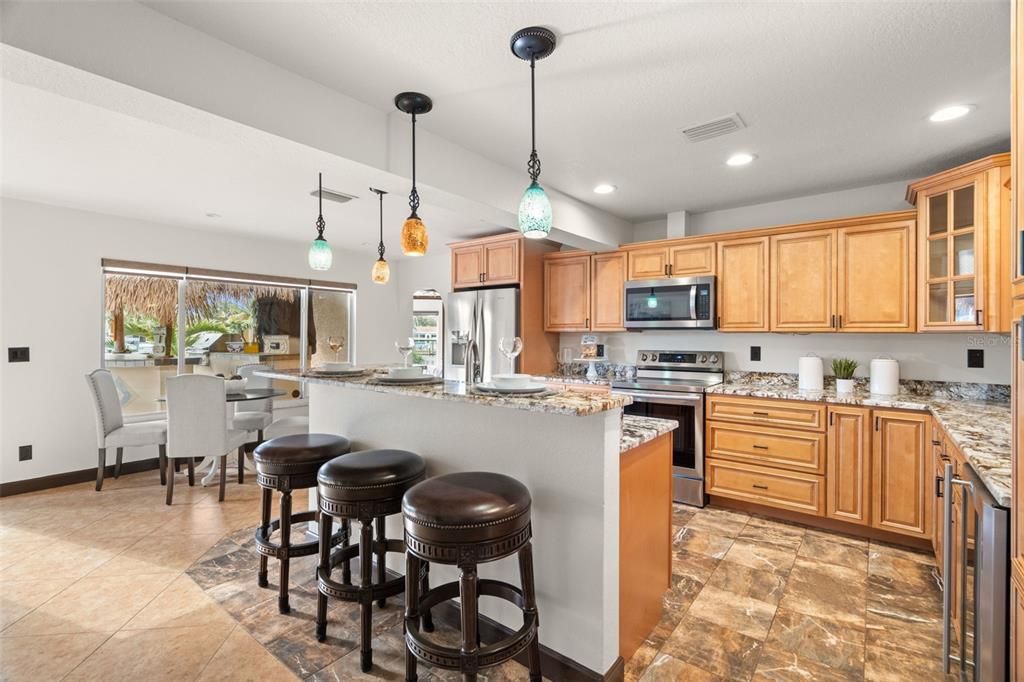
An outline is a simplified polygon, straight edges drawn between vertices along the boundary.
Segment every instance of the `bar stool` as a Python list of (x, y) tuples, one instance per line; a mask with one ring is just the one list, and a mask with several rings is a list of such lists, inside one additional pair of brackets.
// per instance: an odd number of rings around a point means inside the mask
[[(361, 451), (331, 460), (321, 467), (317, 478), (318, 484), (321, 538), (318, 576), (318, 599), (316, 625), (316, 635), (319, 642), (326, 639), (327, 597), (359, 604), (361, 613), (361, 670), (367, 673), (372, 667), (371, 625), (373, 601), (383, 608), (387, 598), (405, 591), (405, 577), (387, 580), (385, 558), (387, 552), (405, 552), (404, 541), (385, 538), (384, 517), (401, 512), (403, 496), (408, 489), (425, 478), (425, 462), (420, 456), (407, 451), (382, 449)], [(335, 518), (344, 520), (359, 519), (361, 526), (359, 544), (343, 547), (331, 554), (331, 548), (327, 541)], [(349, 563), (355, 556), (359, 558), (360, 579), (358, 587), (351, 585)], [(339, 583), (331, 578), (331, 569), (340, 563), (344, 563), (343, 582)], [(376, 584), (371, 580), (371, 569), (374, 555), (377, 563)], [(428, 588), (428, 576), (424, 572), (416, 582)], [(374, 522), (376, 526), (376, 539), (372, 535)]]
[[(319, 540), (297, 543), (291, 543), (291, 524), (320, 520), (316, 509), (292, 515), (292, 491), (316, 487), (316, 475), (323, 464), (350, 451), (350, 441), (342, 436), (323, 434), (300, 434), (284, 436), (263, 442), (254, 449), (254, 460), (257, 472), (257, 484), (261, 489), (261, 523), (255, 533), (255, 542), (260, 556), (258, 578), (259, 587), (268, 587), (268, 558), (273, 557), (280, 561), (279, 612), (283, 614), (290, 612), (288, 594), (289, 570), (290, 559), (317, 554)], [(271, 521), (272, 491), (280, 492), (280, 518)], [(348, 541), (347, 524), (330, 540), (332, 546)], [(271, 542), (270, 536), (280, 528), (280, 543)]]
[[(498, 665), (527, 650), (531, 682), (541, 681), (540, 649), (537, 634), (538, 623), (531, 547), (530, 492), (521, 482), (502, 474), (483, 472), (462, 472), (434, 477), (415, 486), (406, 493), (402, 504), (407, 550), (406, 589), (406, 681), (413, 682), (417, 679), (417, 660), (435, 667), (462, 672), (463, 680), (476, 680), (478, 671)], [(478, 600), (479, 596), (494, 596), (513, 603), (523, 611), (523, 625), (516, 633), (498, 642), (480, 647), (478, 627)], [(418, 627), (419, 612), (456, 597), (461, 597), (461, 648), (443, 647), (422, 636)], [(477, 578), (477, 564), (495, 561), (513, 554), (518, 554), (522, 590), (502, 581)], [(460, 580), (428, 589), (419, 585), (415, 577), (428, 562), (455, 565), (461, 570)]]

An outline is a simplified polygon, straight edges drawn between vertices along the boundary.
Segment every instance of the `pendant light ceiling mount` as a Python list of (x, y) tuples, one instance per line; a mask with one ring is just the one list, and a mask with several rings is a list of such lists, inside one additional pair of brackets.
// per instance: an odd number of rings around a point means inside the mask
[(396, 108), (404, 113), (412, 115), (421, 115), (432, 111), (432, 101), (430, 97), (424, 94), (416, 92), (404, 92), (397, 95), (394, 100)]
[(511, 38), (510, 45), (512, 53), (517, 57), (525, 61), (541, 60), (553, 53), (556, 46), (556, 35), (550, 30), (543, 27), (529, 27), (518, 30)]

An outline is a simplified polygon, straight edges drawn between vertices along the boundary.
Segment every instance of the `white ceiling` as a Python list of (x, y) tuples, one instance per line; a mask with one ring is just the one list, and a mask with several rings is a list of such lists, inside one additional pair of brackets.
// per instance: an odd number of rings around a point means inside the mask
[[(535, 3), (217, 2), (158, 1), (145, 3), (169, 17), (388, 112), (395, 92), (416, 88), (434, 97), (435, 110), (420, 119), (423, 127), (507, 166), (524, 168), (529, 148), (529, 68), (509, 52), (508, 39), (517, 28), (538, 24), (553, 28), (560, 37), (555, 55), (538, 64), (538, 140), (545, 182), (613, 214), (637, 220), (677, 210), (704, 211), (917, 176), (1009, 145), (1009, 1), (947, 2), (931, 0), (916, 2)], [(733, 135), (695, 144), (684, 141), (679, 129), (738, 111), (749, 127)], [(942, 105), (962, 102), (978, 107), (968, 118), (942, 125), (929, 123), (926, 116)], [(755, 164), (739, 169), (725, 167), (724, 159), (738, 149), (758, 154)], [(601, 181), (618, 185), (616, 194), (598, 196), (590, 190)]]
[[(2, 196), (163, 223), (286, 240), (311, 241), (316, 234), (317, 199), (309, 194), (317, 185), (316, 168), (324, 172), (324, 185), (360, 197), (345, 204), (324, 201), (327, 241), (337, 248), (360, 250), (375, 258), (379, 227), (379, 203), (370, 185), (393, 192), (385, 197), (384, 234), (389, 260), (403, 257), (396, 238), (408, 211), (405, 180), (263, 132), (108, 81), (108, 108), (4, 79), (2, 115)], [(425, 203), (421, 211), (435, 245), (498, 230), (494, 225), (471, 217), (472, 213)], [(76, 76), (68, 68), (50, 63), (63, 81)], [(77, 77), (90, 79), (89, 90), (95, 92), (97, 77), (78, 72)]]

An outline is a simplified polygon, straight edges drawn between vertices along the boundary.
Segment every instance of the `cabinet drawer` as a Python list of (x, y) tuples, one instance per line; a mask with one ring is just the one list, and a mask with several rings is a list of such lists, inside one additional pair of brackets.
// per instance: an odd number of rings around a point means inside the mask
[(823, 432), (825, 428), (825, 408), (823, 404), (717, 395), (707, 395), (707, 418), (713, 420), (736, 422), (813, 430)]
[(818, 516), (824, 516), (824, 476), (794, 472), (711, 458), (707, 460), (707, 493), (784, 509), (788, 509)]
[(709, 422), (707, 431), (708, 456), (823, 475), (825, 471), (825, 434), (803, 431), (778, 429), (769, 427)]

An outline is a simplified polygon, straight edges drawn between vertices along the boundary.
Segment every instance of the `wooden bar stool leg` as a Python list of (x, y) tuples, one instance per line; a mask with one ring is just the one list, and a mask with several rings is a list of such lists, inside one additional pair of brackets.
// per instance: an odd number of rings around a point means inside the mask
[[(429, 591), (429, 575), (430, 563), (421, 561), (422, 566), (419, 589), (421, 595), (426, 595)], [(427, 609), (421, 614), (421, 627), (424, 632), (434, 632), (434, 625), (432, 619), (431, 611)]]
[(279, 608), (279, 613), (286, 614), (290, 612), (290, 607), (288, 601), (289, 562), (291, 525), (291, 514), (292, 502), (290, 490), (284, 490), (282, 494), (280, 504), (280, 546), (279, 553), (280, 565)]
[[(323, 573), (324, 577), (330, 578), (331, 569), (330, 560), (333, 517), (327, 514), (319, 513), (319, 571)], [(328, 596), (318, 589), (316, 624), (316, 636), (318, 641), (323, 642), (326, 638)]]
[[(375, 519), (376, 541), (376, 557), (377, 581), (379, 585), (383, 585), (386, 581), (386, 550), (385, 521), (384, 517), (379, 517)], [(383, 608), (386, 606), (386, 598), (382, 598), (377, 601), (378, 607)]]
[(103, 482), (106, 458), (106, 448), (98, 448), (98, 459), (97, 476), (95, 488), (96, 491), (101, 491)]
[[(359, 551), (360, 586), (368, 591), (372, 586), (371, 574), (372, 562), (372, 520), (362, 518)], [(360, 603), (361, 637), (361, 672), (369, 672), (372, 667), (371, 631), (372, 617), (372, 601), (365, 599)]]
[[(269, 529), (271, 521), (272, 490), (268, 488), (263, 488), (261, 492), (261, 522), (260, 529), (264, 535), (268, 540)], [(268, 586), (268, 557), (261, 553), (259, 559), (258, 585), (264, 588)]]
[(122, 466), (123, 452), (123, 447), (118, 447), (116, 450), (116, 454), (114, 476), (115, 480), (119, 478)]
[[(342, 519), (341, 524), (343, 535), (343, 539), (341, 543), (341, 548), (346, 548), (350, 545), (351, 531), (351, 525), (348, 519)], [(351, 569), (350, 560), (346, 559), (342, 566), (342, 581), (344, 585), (351, 585)]]
[(166, 485), (167, 481), (167, 466), (166, 445), (161, 443), (158, 447), (161, 485)]
[[(529, 615), (536, 616), (537, 611), (532, 556), (532, 543), (528, 542), (518, 551), (518, 558), (521, 581), (525, 605), (524, 610), (524, 620)], [(536, 634), (528, 646), (528, 657), (530, 682), (538, 682), (542, 679), (539, 641)]]
[[(169, 507), (172, 503), (175, 476), (172, 472), (168, 477), (166, 491), (166, 498), (165, 502)], [(175, 468), (176, 469), (178, 463), (176, 459), (174, 460)]]
[[(470, 656), (475, 657), (479, 648), (478, 622), (477, 618), (478, 606), (478, 580), (476, 564), (461, 566), (460, 587), (462, 643), (461, 650), (464, 656)], [(477, 678), (477, 672), (475, 664), (472, 670), (463, 670), (463, 682), (475, 682)]]
[[(405, 630), (414, 629), (419, 617), (420, 584), (419, 575), (421, 564), (420, 559), (410, 553), (406, 553), (405, 593)], [(406, 682), (417, 682), (417, 660), (414, 654), (406, 647), (405, 655), (406, 667), (406, 673), (405, 678)]]

